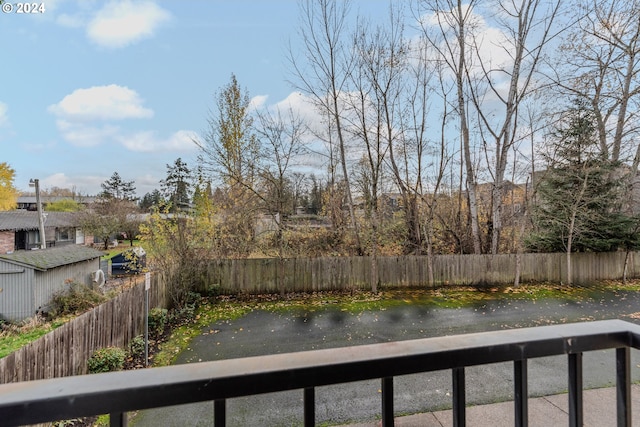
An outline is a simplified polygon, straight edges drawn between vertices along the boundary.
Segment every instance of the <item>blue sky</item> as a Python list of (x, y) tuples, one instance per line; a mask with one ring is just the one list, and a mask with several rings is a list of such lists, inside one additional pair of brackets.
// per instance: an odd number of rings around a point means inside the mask
[[(286, 99), (293, 90), (287, 82), (286, 52), (289, 39), (295, 43), (299, 5), (293, 0), (228, 0), (134, 1), (44, 0), (44, 14), (16, 14), (17, 2), (5, 0), (14, 7), (12, 13), (0, 13), (1, 66), (0, 99), (0, 162), (7, 162), (16, 172), (14, 185), (20, 190), (29, 191), (29, 178), (40, 178), (41, 188), (73, 188), (82, 194), (94, 194), (100, 190), (100, 184), (117, 171), (125, 180), (134, 181), (139, 197), (159, 186), (158, 182), (166, 176), (166, 166), (179, 157), (194, 167), (197, 153), (191, 139), (206, 129), (208, 111), (213, 108), (215, 93), (228, 83), (233, 72), (250, 95), (274, 104)], [(388, 5), (385, 1), (366, 2), (367, 8), (385, 11)]]

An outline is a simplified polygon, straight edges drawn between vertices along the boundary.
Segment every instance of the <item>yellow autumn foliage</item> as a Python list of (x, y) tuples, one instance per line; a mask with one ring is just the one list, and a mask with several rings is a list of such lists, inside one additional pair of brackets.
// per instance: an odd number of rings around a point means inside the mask
[(16, 209), (18, 193), (14, 185), (15, 172), (8, 163), (2, 162), (0, 165), (0, 211), (6, 211)]

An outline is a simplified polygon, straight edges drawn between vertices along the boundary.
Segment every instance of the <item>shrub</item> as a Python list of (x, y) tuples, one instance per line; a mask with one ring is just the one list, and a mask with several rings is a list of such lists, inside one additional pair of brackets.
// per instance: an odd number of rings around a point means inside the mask
[(49, 312), (50, 317), (79, 314), (87, 311), (97, 306), (106, 301), (108, 297), (86, 285), (70, 281), (68, 290), (57, 293), (53, 295)]
[(222, 293), (222, 289), (220, 285), (220, 284), (215, 283), (217, 284), (212, 284), (208, 286), (204, 292), (204, 296), (205, 296), (209, 298), (214, 298), (221, 295)]
[(202, 295), (199, 292), (189, 291), (185, 294), (184, 299), (184, 305), (191, 305), (197, 308), (199, 306), (202, 299)]
[(177, 325), (189, 322), (195, 319), (196, 315), (197, 307), (193, 304), (188, 304), (175, 309), (171, 311), (170, 319), (171, 323)]
[(155, 307), (149, 311), (148, 320), (149, 333), (153, 336), (157, 336), (161, 335), (164, 331), (168, 318), (168, 311), (167, 309)]
[(117, 347), (107, 347), (96, 350), (88, 360), (87, 362), (88, 372), (92, 374), (106, 372), (118, 371), (123, 369), (126, 356), (125, 350)]
[(134, 337), (129, 344), (128, 349), (128, 354), (130, 358), (135, 359), (144, 356), (145, 348), (145, 343), (143, 335), (139, 335)]

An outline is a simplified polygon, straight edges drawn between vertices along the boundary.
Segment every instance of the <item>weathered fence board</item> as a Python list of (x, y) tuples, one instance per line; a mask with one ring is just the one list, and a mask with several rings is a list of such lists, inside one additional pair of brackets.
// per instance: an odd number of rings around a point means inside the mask
[[(218, 285), (223, 292), (230, 293), (307, 292), (347, 289), (371, 289), (372, 259), (368, 257), (342, 257), (336, 258), (257, 259), (216, 260), (211, 262), (206, 273), (207, 280), (204, 286)], [(504, 284), (513, 283), (516, 269), (516, 254), (501, 254), (497, 255), (436, 255), (433, 260), (434, 278), (433, 286), (462, 285)], [(399, 256), (395, 257), (381, 257), (377, 258), (379, 283), (383, 287), (429, 287), (427, 261), (425, 256)], [(621, 252), (609, 253), (572, 253), (573, 284), (585, 284), (600, 280), (622, 278), (626, 253)], [(561, 282), (566, 280), (566, 254), (521, 254), (521, 282)], [(640, 275), (640, 256), (636, 253), (629, 253), (628, 278)]]
[[(111, 346), (125, 347), (131, 339), (144, 332), (144, 283), (141, 282), (104, 304), (82, 315), (30, 344), (0, 360), (0, 383), (13, 382), (82, 374), (86, 372), (86, 361), (96, 349)], [(368, 257), (343, 257), (339, 258), (254, 259), (215, 260), (210, 262), (204, 274), (206, 288), (216, 284), (225, 293), (312, 292), (348, 289), (371, 289), (372, 258)], [(437, 255), (433, 260), (435, 286), (490, 284), (508, 284), (514, 282), (516, 255), (500, 255)], [(378, 274), (380, 287), (428, 287), (427, 258), (420, 256), (378, 257)], [(573, 283), (580, 284), (622, 277), (625, 260), (625, 252), (610, 253), (581, 253), (572, 255)], [(562, 282), (566, 276), (566, 254), (522, 254), (521, 259), (521, 282)], [(169, 307), (171, 303), (169, 283), (159, 274), (153, 274), (149, 297), (150, 307)], [(629, 253), (627, 278), (640, 277), (640, 254)]]
[[(0, 383), (5, 383), (75, 375), (86, 373), (86, 361), (97, 348), (112, 346), (125, 347), (131, 339), (144, 332), (144, 283), (139, 283), (111, 300), (80, 316), (0, 360)], [(166, 307), (169, 302), (167, 286), (158, 273), (153, 276), (151, 289), (149, 293), (150, 307)]]

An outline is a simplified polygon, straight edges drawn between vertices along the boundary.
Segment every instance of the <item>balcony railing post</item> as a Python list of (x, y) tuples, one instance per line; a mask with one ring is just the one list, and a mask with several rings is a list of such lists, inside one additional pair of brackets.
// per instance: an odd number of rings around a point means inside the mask
[(109, 423), (110, 427), (127, 427), (128, 422), (127, 417), (127, 413), (125, 412), (121, 412), (119, 413), (111, 413), (109, 418), (110, 422)]
[(583, 427), (583, 353), (572, 353), (568, 355), (569, 385), (569, 391), (568, 395), (569, 403), (569, 423), (570, 427)]
[(617, 427), (631, 427), (632, 423), (631, 406), (631, 373), (630, 348), (626, 347), (616, 349), (616, 390), (617, 394), (616, 398), (617, 404)]
[(453, 423), (454, 427), (464, 427), (466, 424), (466, 401), (465, 378), (465, 370), (463, 366), (458, 368), (453, 368), (452, 372), (453, 392)]
[(304, 407), (304, 427), (310, 427), (315, 426), (315, 388), (310, 387), (304, 389), (303, 403)]
[(382, 427), (394, 427), (394, 404), (393, 377), (386, 377), (381, 379), (382, 401)]
[(214, 427), (226, 427), (226, 402), (225, 398), (220, 400), (214, 400)]
[(515, 427), (528, 427), (528, 382), (527, 359), (514, 361), (514, 381)]

